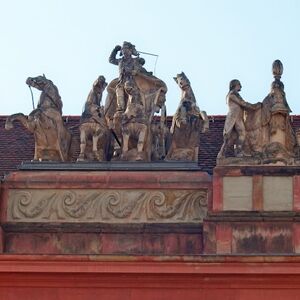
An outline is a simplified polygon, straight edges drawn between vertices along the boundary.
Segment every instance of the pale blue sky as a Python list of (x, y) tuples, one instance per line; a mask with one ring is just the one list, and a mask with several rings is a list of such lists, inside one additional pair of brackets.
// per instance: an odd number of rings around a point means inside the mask
[[(285, 85), (287, 99), (294, 114), (300, 114), (299, 92), (300, 82), (300, 0), (253, 0), (249, 1), (235, 0), (185, 0), (148, 0), (107, 1), (93, 0), (12, 0), (8, 1), (0, 0), (1, 7), (0, 30), (2, 41), (0, 51), (1, 115), (21, 112), (28, 114), (32, 109), (30, 92), (25, 83), (26, 77), (39, 75), (43, 73), (57, 85), (64, 103), (63, 115), (80, 115), (85, 101), (93, 82), (99, 75), (104, 75), (109, 82), (119, 74), (116, 66), (109, 64), (108, 57), (114, 46), (126, 40), (135, 43), (137, 50), (159, 54), (155, 75), (165, 81), (169, 90), (167, 94), (167, 111), (169, 115), (174, 113), (180, 98), (180, 91), (172, 78), (182, 71), (189, 77), (200, 108), (210, 114), (227, 114), (227, 107), (225, 101), (229, 81), (234, 78), (240, 79), (243, 86), (241, 94), (247, 101), (254, 102), (260, 101), (267, 95), (272, 79), (271, 67), (273, 60), (280, 59), (284, 66), (283, 81)], [(150, 72), (154, 66), (154, 58), (147, 56), (143, 56), (146, 60), (146, 67)], [(39, 93), (35, 92), (35, 100), (37, 103)]]

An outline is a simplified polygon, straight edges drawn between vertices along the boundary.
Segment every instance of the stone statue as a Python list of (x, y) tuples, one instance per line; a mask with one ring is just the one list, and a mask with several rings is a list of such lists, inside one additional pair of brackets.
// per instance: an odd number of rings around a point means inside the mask
[(198, 161), (200, 131), (205, 132), (208, 130), (209, 124), (207, 116), (205, 112), (201, 111), (197, 105), (195, 97), (189, 80), (183, 72), (177, 75), (174, 79), (182, 91), (181, 98), (178, 108), (173, 118), (171, 128), (172, 140), (170, 148), (166, 157), (166, 160)]
[[(80, 124), (79, 128), (80, 132), (80, 153), (77, 161), (94, 160), (100, 161), (107, 160), (107, 148), (108, 128), (104, 114), (104, 108), (105, 107), (101, 106), (102, 95), (107, 85), (106, 81), (104, 76), (99, 76), (93, 85), (92, 89), (89, 94), (80, 120)], [(88, 140), (92, 140), (92, 148), (87, 146)], [(101, 137), (102, 147), (98, 148), (98, 142)]]
[[(134, 80), (133, 76), (136, 75), (141, 68), (141, 64), (138, 57), (134, 58), (131, 56), (138, 56), (135, 46), (128, 42), (124, 42), (122, 47), (118, 45), (114, 48), (109, 58), (109, 62), (119, 66), (119, 75), (118, 82), (115, 88), (117, 99), (117, 109), (121, 111), (125, 111), (125, 84), (132, 85), (134, 84)], [(118, 59), (115, 57), (120, 50), (122, 57)]]
[[(253, 105), (242, 100), (238, 93), (240, 89), (240, 83), (237, 81), (231, 81), (232, 90), (228, 95), (228, 101), (230, 109), (225, 122), (224, 131), (224, 143), (218, 155), (218, 164), (294, 164), (295, 160), (297, 145), (297, 139), (290, 122), (289, 114), (291, 111), (286, 100), (283, 84), (280, 79), (283, 71), (283, 64), (277, 59), (272, 65), (274, 80), (271, 85), (271, 91), (262, 102)], [(236, 140), (235, 147), (236, 152), (230, 157), (226, 157), (226, 152), (234, 140)], [(239, 116), (239, 122), (237, 124), (235, 116)]]
[(164, 104), (161, 108), (161, 115), (159, 119), (155, 118), (152, 123), (151, 125), (152, 141), (152, 152), (151, 161), (157, 161), (164, 160), (168, 151), (170, 147), (171, 139), (170, 130), (168, 126), (167, 125), (167, 118), (166, 107)]
[(227, 95), (227, 102), (229, 109), (229, 111), (226, 117), (223, 134), (224, 138), (224, 142), (218, 155), (218, 159), (219, 158), (225, 157), (227, 151), (230, 146), (234, 145), (235, 152), (234, 155), (236, 157), (241, 157), (249, 155), (244, 151), (245, 137), (246, 139), (245, 119), (244, 121), (245, 112), (251, 110), (257, 110), (262, 105), (259, 103), (254, 105), (247, 102), (243, 100), (239, 93), (242, 87), (240, 81), (236, 79), (230, 80), (229, 88), (229, 92)]
[(295, 147), (297, 146), (296, 137), (291, 125), (289, 114), (291, 111), (287, 102), (283, 84), (280, 79), (283, 72), (283, 64), (277, 59), (272, 65), (274, 80), (271, 85), (271, 91), (262, 102), (262, 105), (260, 109), (248, 115), (245, 123), (247, 132), (247, 143), (248, 151), (260, 156), (262, 163), (274, 163), (293, 164), (295, 153)]
[[(119, 77), (111, 82), (106, 89), (108, 93), (105, 105), (105, 114), (110, 130), (111, 128), (116, 142), (112, 143), (114, 150), (113, 160), (133, 160), (151, 161), (152, 153), (152, 146), (153, 134), (151, 130), (151, 126), (154, 114), (159, 112), (165, 101), (165, 96), (167, 88), (164, 82), (154, 76), (143, 67), (145, 60), (139, 57), (134, 45), (128, 42), (124, 42), (122, 47), (117, 45), (112, 52), (109, 59), (110, 62), (119, 66)], [(120, 51), (121, 58), (116, 58), (116, 54)]]
[[(144, 148), (145, 146), (145, 140), (147, 132), (147, 128), (148, 122), (147, 117), (145, 114), (145, 108), (142, 101), (140, 92), (136, 85), (131, 81), (127, 81), (125, 84), (125, 90), (128, 96), (127, 104), (126, 109), (122, 116), (122, 134), (123, 140), (122, 155), (122, 159), (127, 160), (146, 160)], [(137, 144), (136, 148), (137, 152), (135, 151), (129, 155), (129, 138), (131, 137), (137, 139)]]
[(62, 118), (62, 107), (63, 105), (57, 88), (52, 81), (48, 79), (44, 76), (30, 77), (26, 80), (26, 84), (41, 91), (39, 102), (36, 109), (31, 112), (28, 117), (20, 113), (9, 116), (6, 121), (5, 128), (9, 129), (13, 128), (13, 121), (17, 120), (21, 122), (28, 130), (34, 134), (35, 142), (35, 149), (34, 160), (43, 161), (41, 160), (54, 161), (67, 161), (71, 159), (70, 149), (71, 141), (71, 135), (66, 127)]

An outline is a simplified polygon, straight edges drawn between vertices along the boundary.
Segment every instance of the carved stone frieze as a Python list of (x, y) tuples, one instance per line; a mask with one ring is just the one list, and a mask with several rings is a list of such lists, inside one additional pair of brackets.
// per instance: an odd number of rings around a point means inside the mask
[(13, 222), (96, 222), (119, 223), (197, 223), (202, 222), (207, 213), (207, 190), (163, 190), (159, 191), (147, 190), (88, 190), (57, 190), (51, 189), (43, 190), (26, 189), (22, 190), (10, 190), (8, 201), (7, 220)]

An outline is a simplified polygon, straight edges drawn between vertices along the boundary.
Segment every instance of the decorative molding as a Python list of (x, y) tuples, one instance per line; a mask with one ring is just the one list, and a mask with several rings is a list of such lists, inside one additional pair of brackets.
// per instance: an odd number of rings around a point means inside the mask
[(51, 189), (43, 190), (25, 189), (23, 190), (10, 190), (9, 194), (8, 203), (7, 220), (13, 222), (94, 222), (117, 223), (195, 223), (202, 222), (207, 213), (207, 189), (195, 190), (163, 190), (159, 191), (149, 190), (82, 190), (78, 189), (74, 190), (57, 190)]

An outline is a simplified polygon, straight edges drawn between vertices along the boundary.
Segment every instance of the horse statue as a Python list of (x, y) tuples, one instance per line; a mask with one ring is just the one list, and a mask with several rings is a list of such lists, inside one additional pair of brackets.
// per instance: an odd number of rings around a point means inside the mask
[(26, 84), (30, 87), (33, 87), (41, 91), (41, 93), (37, 108), (32, 111), (27, 117), (21, 113), (14, 114), (8, 117), (6, 121), (5, 128), (8, 130), (13, 128), (13, 122), (16, 120), (20, 121), (24, 127), (34, 134), (35, 146), (34, 160), (40, 161), (44, 160), (49, 161), (67, 161), (71, 159), (70, 149), (71, 141), (71, 135), (66, 127), (62, 118), (62, 107), (63, 105), (57, 88), (52, 81), (48, 79), (44, 76), (30, 77), (26, 80)]
[(170, 131), (172, 135), (172, 140), (170, 148), (165, 159), (165, 160), (188, 161), (197, 161), (198, 159), (199, 146), (200, 132), (205, 133), (209, 127), (209, 121), (205, 112), (200, 110), (198, 106), (189, 80), (183, 72), (174, 77), (174, 79), (182, 91), (180, 103), (174, 116), (173, 117)]
[[(124, 87), (125, 91), (125, 111), (123, 112), (118, 110), (117, 104), (116, 87), (118, 83), (118, 79), (114, 79), (107, 87), (108, 93), (105, 106), (105, 116), (109, 125), (112, 129), (116, 139), (118, 140), (118, 144), (121, 144), (120, 149), (121, 155), (114, 158), (116, 160), (126, 160), (133, 161), (138, 160), (147, 161), (151, 161), (152, 153), (152, 144), (153, 134), (151, 131), (154, 114), (159, 112), (164, 105), (167, 88), (164, 82), (142, 69), (138, 73), (133, 76), (135, 80), (126, 83)], [(120, 146), (115, 143), (115, 150)]]
[[(81, 117), (79, 129), (80, 131), (80, 153), (77, 161), (94, 160), (102, 161), (107, 159), (107, 151), (105, 145), (102, 145), (101, 149), (98, 149), (98, 143), (99, 139), (103, 137), (102, 142), (105, 144), (108, 133), (108, 127), (104, 115), (104, 111), (103, 106), (101, 106), (102, 95), (107, 85), (106, 81), (104, 76), (99, 76), (93, 85), (92, 89), (89, 94)], [(87, 151), (87, 144), (89, 139), (92, 139), (92, 151)]]

